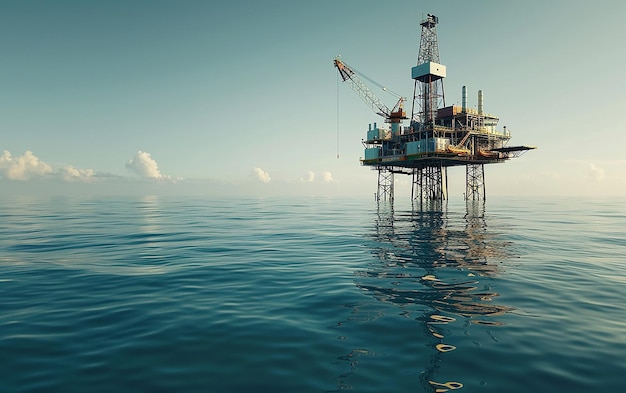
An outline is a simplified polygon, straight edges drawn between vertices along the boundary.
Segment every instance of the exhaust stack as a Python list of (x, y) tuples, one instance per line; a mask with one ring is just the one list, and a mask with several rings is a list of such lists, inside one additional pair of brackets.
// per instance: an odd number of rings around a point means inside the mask
[(467, 90), (466, 86), (462, 86), (462, 113), (466, 113), (467, 111)]

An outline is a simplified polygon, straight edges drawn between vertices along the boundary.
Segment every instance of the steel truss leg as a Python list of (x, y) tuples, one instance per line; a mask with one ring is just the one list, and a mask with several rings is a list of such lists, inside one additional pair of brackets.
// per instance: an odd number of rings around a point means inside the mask
[(466, 167), (466, 187), (465, 200), (485, 200), (486, 195), (485, 193), (484, 170), (484, 164), (467, 164)]
[(431, 166), (413, 170), (412, 199), (414, 201), (440, 201), (447, 200), (448, 196), (447, 177), (447, 172), (446, 167), (440, 166)]
[(378, 176), (377, 201), (381, 201), (381, 200), (393, 202), (394, 198), (394, 175), (390, 167), (378, 167)]

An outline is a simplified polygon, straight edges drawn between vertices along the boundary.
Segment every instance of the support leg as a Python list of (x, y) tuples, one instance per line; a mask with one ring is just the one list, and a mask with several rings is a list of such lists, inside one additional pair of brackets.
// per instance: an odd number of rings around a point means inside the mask
[(447, 174), (447, 169), (439, 164), (438, 166), (430, 166), (423, 168), (413, 170), (412, 195), (412, 200), (421, 202), (428, 201), (433, 201), (440, 202), (448, 199)]
[(379, 201), (383, 200), (393, 202), (394, 198), (394, 175), (390, 168), (386, 167), (378, 167), (378, 177), (377, 200)]
[(467, 164), (466, 167), (466, 187), (465, 200), (485, 200), (485, 193), (484, 170), (484, 164)]

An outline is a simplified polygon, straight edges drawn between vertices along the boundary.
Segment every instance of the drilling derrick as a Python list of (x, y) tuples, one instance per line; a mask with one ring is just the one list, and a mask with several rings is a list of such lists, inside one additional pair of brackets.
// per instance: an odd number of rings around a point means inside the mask
[[(433, 137), (436, 142), (442, 137), (435, 126), (440, 101), (445, 107), (445, 100), (443, 84), (443, 79), (446, 75), (446, 67), (440, 63), (436, 29), (438, 17), (428, 14), (427, 18), (420, 23), (421, 29), (421, 37), (417, 63), (412, 69), (412, 77), (414, 81), (414, 89), (410, 133), (414, 134), (413, 138), (423, 144)], [(421, 202), (426, 201), (439, 201), (447, 199), (447, 171), (442, 162), (434, 161), (428, 165), (412, 168), (412, 200)]]
[(446, 75), (446, 67), (440, 64), (436, 30), (436, 26), (438, 22), (438, 17), (428, 14), (428, 18), (421, 22), (422, 30), (417, 64), (412, 70), (412, 77), (415, 81), (414, 86), (414, 92), (411, 121), (416, 130), (422, 130), (433, 125), (436, 117), (436, 112), (439, 106), (439, 100), (443, 101), (443, 106), (445, 106), (443, 83), (443, 79)]
[[(414, 81), (413, 98), (410, 118), (406, 117), (403, 107), (404, 99), (400, 96), (397, 104), (391, 109), (384, 105), (357, 75), (356, 71), (338, 58), (334, 59), (334, 64), (343, 80), (379, 115), (385, 119), (385, 125), (370, 124), (364, 141), (365, 153), (362, 164), (378, 171), (377, 200), (394, 200), (394, 174), (412, 175), (412, 202), (426, 202), (434, 206), (448, 198), (447, 167), (466, 166), (466, 187), (464, 195), (465, 200), (485, 200), (484, 164), (504, 162), (536, 147), (529, 146), (506, 146), (512, 136), (505, 126), (503, 130), (496, 129), (499, 118), (483, 111), (483, 92), (479, 89), (477, 110), (467, 107), (467, 87), (462, 87), (462, 106), (445, 106), (443, 80), (446, 76), (446, 66), (440, 64), (436, 27), (439, 21), (439, 17), (429, 14), (421, 23), (421, 37), (417, 65), (411, 69), (411, 76)], [(411, 123), (406, 127), (402, 124), (407, 118)]]

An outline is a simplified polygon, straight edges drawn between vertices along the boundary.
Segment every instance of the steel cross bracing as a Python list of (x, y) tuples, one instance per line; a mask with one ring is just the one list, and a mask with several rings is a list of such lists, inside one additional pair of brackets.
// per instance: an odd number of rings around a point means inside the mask
[(466, 187), (465, 200), (485, 200), (485, 195), (484, 168), (484, 164), (466, 164)]
[(377, 168), (378, 174), (378, 185), (376, 197), (377, 201), (387, 201), (393, 202), (394, 198), (394, 174), (391, 167), (382, 166)]
[(417, 63), (419, 65), (428, 62), (440, 63), (438, 44), (437, 40), (436, 25), (438, 23), (438, 19), (436, 16), (428, 14), (428, 16), (420, 25), (422, 26), (420, 44)]
[[(433, 126), (440, 98), (444, 107), (445, 105), (445, 100), (443, 88), (443, 81), (440, 79), (436, 80), (421, 82), (415, 79), (411, 120), (419, 124), (418, 130), (422, 130)], [(436, 28), (438, 21), (438, 17), (428, 14), (427, 18), (419, 24), (422, 26), (419, 51), (418, 55), (417, 64), (418, 65), (430, 62), (436, 63), (440, 62)], [(416, 113), (416, 106), (418, 109)]]
[(420, 202), (431, 201), (440, 201), (447, 200), (448, 189), (447, 188), (447, 169), (441, 165), (434, 165), (421, 168), (416, 168), (413, 170), (412, 193), (412, 200)]

